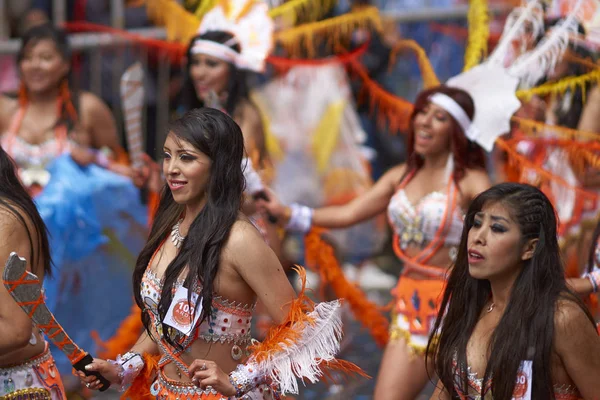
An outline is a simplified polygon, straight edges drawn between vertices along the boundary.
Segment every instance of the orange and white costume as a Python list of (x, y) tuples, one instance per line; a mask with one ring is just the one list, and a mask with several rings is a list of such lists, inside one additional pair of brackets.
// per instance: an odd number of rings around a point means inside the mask
[[(177, 332), (175, 339), (182, 347), (177, 349), (164, 339), (163, 322), (157, 309), (164, 283), (148, 268), (143, 277), (140, 290), (145, 307), (143, 311), (148, 314), (153, 332), (161, 353), (156, 372), (139, 354), (129, 353), (110, 363), (122, 365), (122, 388), (133, 382), (125, 396), (136, 398), (150, 386), (150, 394), (159, 399), (184, 398), (188, 399), (221, 400), (233, 399), (264, 400), (280, 399), (279, 393), (298, 393), (298, 378), (314, 382), (321, 378), (324, 368), (334, 368), (350, 371), (361, 372), (352, 364), (337, 360), (333, 357), (339, 349), (341, 334), (340, 303), (335, 301), (313, 305), (304, 295), (303, 290), (290, 306), (288, 317), (282, 324), (272, 329), (266, 339), (260, 344), (251, 342), (250, 329), (254, 304), (238, 304), (215, 295), (207, 319), (194, 325), (188, 335)], [(228, 375), (237, 392), (236, 396), (229, 398), (208, 387), (202, 389), (190, 383), (184, 383), (170, 379), (163, 373), (165, 365), (174, 364), (183, 374), (188, 374), (188, 366), (180, 357), (197, 340), (231, 345), (231, 358), (241, 363)], [(199, 282), (193, 291), (200, 293)], [(178, 288), (184, 283), (179, 282), (174, 285)], [(144, 381), (148, 377), (152, 377), (152, 382)]]
[[(395, 301), (390, 328), (390, 340), (404, 338), (411, 349), (418, 354), (423, 354), (426, 348), (429, 336), (439, 310), (439, 305), (445, 282), (445, 269), (427, 265), (432, 256), (440, 251), (449, 251), (451, 259), (455, 257), (457, 248), (460, 242), (463, 225), (463, 214), (457, 203), (458, 190), (449, 173), (446, 192), (433, 192), (426, 195), (414, 206), (408, 199), (404, 189), (415, 173), (411, 173), (403, 179), (388, 206), (388, 218), (394, 233), (393, 246), (396, 254), (403, 263), (404, 267), (397, 286), (393, 291)], [(410, 257), (403, 252), (409, 244), (419, 245), (422, 249), (416, 256)], [(429, 278), (425, 280), (415, 280), (406, 275), (412, 271), (427, 275)]]
[[(43, 353), (23, 363), (0, 368), (0, 398), (4, 400), (66, 400), (66, 394), (55, 362), (46, 344), (45, 349)], [(34, 335), (31, 340), (36, 340)]]

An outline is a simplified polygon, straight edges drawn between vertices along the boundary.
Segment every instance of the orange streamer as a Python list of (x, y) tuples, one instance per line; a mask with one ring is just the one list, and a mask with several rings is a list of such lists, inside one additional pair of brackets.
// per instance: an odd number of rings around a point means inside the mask
[(406, 49), (413, 51), (415, 53), (418, 62), (425, 88), (428, 89), (440, 85), (440, 83), (423, 48), (414, 40), (400, 40), (394, 47), (390, 53), (390, 66), (394, 64), (396, 60), (397, 52)]
[(383, 125), (386, 124), (391, 132), (406, 131), (409, 126), (409, 120), (413, 110), (413, 104), (402, 98), (388, 92), (377, 83), (370, 78), (368, 73), (364, 67), (357, 62), (349, 63), (350, 71), (357, 75), (362, 81), (363, 85), (361, 92), (359, 95), (359, 101), (364, 101), (367, 95), (372, 113), (377, 107), (378, 115), (378, 122)]
[(347, 281), (336, 257), (332, 246), (324, 241), (321, 236), (326, 231), (321, 228), (313, 228), (305, 238), (306, 261), (308, 266), (315, 269), (320, 275), (322, 282), (329, 284), (332, 288), (336, 297), (345, 299), (348, 303), (356, 318), (360, 321), (362, 325), (368, 329), (376, 342), (380, 346), (384, 346), (387, 342), (389, 338), (388, 328), (389, 324), (387, 318), (381, 314), (378, 306), (366, 298), (365, 293), (353, 284)]
[(319, 59), (296, 59), (273, 56), (267, 56), (267, 62), (274, 66), (279, 71), (286, 71), (295, 66), (321, 66), (331, 64), (342, 64), (346, 65), (354, 62), (358, 62), (358, 59), (367, 51), (370, 42), (366, 42), (359, 47), (347, 53)]
[(600, 197), (596, 194), (571, 185), (563, 179), (563, 178), (550, 173), (534, 163), (524, 156), (520, 154), (506, 141), (504, 139), (498, 138), (495, 143), (506, 152), (509, 158), (509, 163), (515, 163), (523, 167), (534, 170), (541, 177), (545, 179), (554, 181), (566, 188), (574, 191), (581, 196), (590, 200), (596, 200)]
[(145, 353), (143, 355), (144, 363), (144, 367), (140, 373), (135, 379), (127, 390), (122, 396), (121, 399), (146, 400), (151, 400), (155, 399), (155, 396), (151, 396), (150, 389), (152, 383), (155, 378), (158, 371), (158, 362), (160, 358), (160, 355), (152, 355)]

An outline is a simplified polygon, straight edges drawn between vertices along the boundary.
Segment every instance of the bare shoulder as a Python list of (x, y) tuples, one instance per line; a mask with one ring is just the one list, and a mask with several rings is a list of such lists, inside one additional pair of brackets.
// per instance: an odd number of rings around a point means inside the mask
[(591, 101), (595, 102), (597, 106), (600, 102), (600, 85), (595, 85), (591, 90), (590, 89), (586, 95), (588, 104)]
[(5, 133), (5, 130), (8, 129), (10, 124), (13, 117), (16, 113), (18, 109), (18, 101), (6, 96), (0, 95), (0, 136)]
[(240, 105), (240, 108), (244, 118), (248, 120), (248, 122), (253, 123), (257, 123), (261, 121), (261, 116), (258, 108), (252, 101), (248, 100), (243, 100)]
[(15, 248), (20, 245), (25, 241), (29, 242), (31, 233), (31, 240), (36, 240), (37, 236), (35, 233), (37, 229), (27, 214), (27, 213), (18, 206), (10, 202), (6, 202), (0, 205), (0, 236), (4, 238), (2, 242), (3, 247), (13, 247)]
[(585, 348), (597, 339), (597, 332), (594, 323), (580, 305), (573, 300), (566, 298), (558, 301), (554, 317), (555, 337), (555, 344), (557, 352), (561, 355), (568, 352), (573, 353), (574, 349), (581, 349)]
[(487, 173), (484, 169), (467, 169), (463, 178), (460, 183), (462, 191), (467, 194), (470, 201), (477, 196), (477, 195), (486, 190), (491, 186), (491, 182), (489, 177)]
[(231, 256), (237, 256), (238, 252), (246, 252), (253, 251), (260, 243), (264, 243), (264, 239), (256, 227), (244, 216), (238, 219), (233, 225), (232, 227), (224, 249)]
[(107, 105), (96, 95), (90, 92), (82, 91), (79, 95), (79, 103), (81, 108), (80, 112), (84, 115), (93, 115), (97, 113), (108, 109)]
[(398, 185), (403, 177), (407, 171), (407, 166), (404, 162), (391, 168), (386, 171), (379, 179), (377, 183), (384, 182), (393, 186), (394, 187)]
[(593, 327), (593, 323), (580, 305), (573, 300), (567, 299), (563, 299), (558, 301), (555, 313), (555, 328), (558, 335), (571, 335), (575, 333), (575, 331), (579, 330), (588, 326)]

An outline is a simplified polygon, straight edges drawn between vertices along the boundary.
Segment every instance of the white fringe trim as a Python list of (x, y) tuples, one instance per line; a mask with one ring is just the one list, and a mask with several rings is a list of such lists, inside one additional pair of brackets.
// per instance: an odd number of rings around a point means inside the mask
[(522, 55), (515, 62), (509, 69), (509, 74), (520, 78), (521, 88), (527, 89), (532, 87), (550, 71), (554, 68), (567, 48), (571, 35), (577, 32), (577, 16), (582, 4), (582, 0), (578, 0), (575, 6), (568, 16), (558, 25), (553, 28), (548, 36), (547, 35), (535, 49)]
[(292, 329), (302, 331), (302, 336), (297, 342), (288, 344), (283, 350), (258, 365), (263, 374), (270, 376), (279, 387), (282, 394), (288, 393), (297, 394), (298, 390), (297, 378), (305, 379), (313, 383), (317, 382), (323, 374), (320, 364), (324, 361), (332, 361), (339, 350), (342, 336), (341, 307), (339, 300), (318, 303), (309, 315), (316, 321), (312, 324), (304, 324), (304, 326), (293, 326)]
[[(519, 7), (512, 11), (507, 18), (501, 37), (495, 49), (486, 62), (487, 63), (504, 67), (504, 63), (509, 52), (512, 46), (512, 42), (515, 38), (525, 36), (525, 24), (530, 23), (533, 29), (532, 35), (535, 37), (542, 33), (544, 28), (543, 15), (543, 9), (539, 0), (530, 0), (526, 7)], [(517, 18), (515, 13), (519, 13)]]

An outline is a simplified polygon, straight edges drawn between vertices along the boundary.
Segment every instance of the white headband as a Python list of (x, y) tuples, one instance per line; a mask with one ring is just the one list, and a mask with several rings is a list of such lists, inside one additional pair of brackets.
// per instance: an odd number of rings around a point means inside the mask
[(227, 45), (208, 40), (196, 40), (189, 53), (194, 54), (204, 54), (218, 58), (221, 60), (237, 65), (239, 58), (240, 54)]
[(429, 97), (429, 101), (441, 107), (451, 115), (458, 123), (469, 140), (474, 141), (480, 134), (462, 107), (453, 99), (449, 96), (438, 91)]

